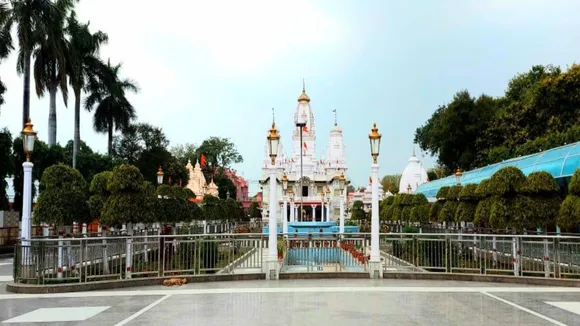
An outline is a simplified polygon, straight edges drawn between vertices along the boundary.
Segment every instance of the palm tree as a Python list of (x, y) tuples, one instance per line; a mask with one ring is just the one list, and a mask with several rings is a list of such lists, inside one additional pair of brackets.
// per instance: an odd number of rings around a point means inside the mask
[(100, 76), (91, 76), (87, 85), (86, 90), (89, 95), (85, 99), (85, 107), (89, 112), (97, 104), (93, 119), (93, 127), (96, 132), (108, 134), (108, 155), (112, 156), (113, 131), (119, 131), (123, 130), (129, 126), (130, 122), (136, 118), (135, 110), (126, 97), (126, 91), (138, 92), (139, 90), (135, 82), (129, 79), (122, 79), (119, 77), (122, 64), (111, 66), (109, 59), (106, 69)]
[(84, 24), (79, 22), (73, 10), (68, 18), (66, 31), (70, 37), (68, 50), (69, 56), (68, 72), (75, 97), (75, 104), (73, 159), (72, 166), (76, 169), (76, 160), (80, 142), (80, 118), (81, 92), (86, 85), (86, 82), (89, 77), (101, 74), (105, 71), (106, 66), (98, 57), (100, 46), (108, 41), (108, 37), (106, 33), (99, 31), (91, 33), (89, 29), (89, 23)]
[(23, 100), (23, 127), (29, 117), (30, 103), (30, 86), (31, 64), (31, 57), (36, 47), (41, 41), (41, 39), (51, 35), (54, 30), (50, 27), (51, 23), (59, 20), (61, 13), (58, 7), (66, 3), (70, 3), (64, 7), (72, 6), (73, 0), (57, 0), (54, 2), (50, 0), (10, 0), (11, 8), (6, 8), (6, 20), (2, 30), (10, 31), (12, 26), (16, 23), (19, 48), (17, 67), (17, 72), (24, 75)]
[(34, 76), (37, 95), (40, 97), (44, 95), (45, 90), (48, 90), (50, 100), (49, 104), (48, 135), (48, 145), (53, 147), (56, 143), (57, 124), (56, 103), (56, 95), (60, 87), (65, 105), (67, 106), (68, 97), (67, 76), (67, 61), (68, 52), (67, 41), (65, 37), (65, 28), (66, 18), (69, 12), (73, 9), (74, 3), (70, 1), (59, 0), (54, 4), (61, 14), (56, 17), (51, 17), (55, 20), (48, 24), (48, 28), (51, 32), (40, 39), (40, 44), (35, 50), (33, 54), (35, 59), (34, 66)]
[[(13, 49), (12, 39), (10, 31), (11, 24), (10, 26), (9, 22), (11, 17), (10, 15), (11, 11), (8, 7), (8, 4), (3, 2), (4, 3), (0, 3), (0, 60), (5, 59), (10, 53)], [(4, 84), (0, 79), (0, 106), (4, 104), (4, 100), (3, 95), (7, 89)]]

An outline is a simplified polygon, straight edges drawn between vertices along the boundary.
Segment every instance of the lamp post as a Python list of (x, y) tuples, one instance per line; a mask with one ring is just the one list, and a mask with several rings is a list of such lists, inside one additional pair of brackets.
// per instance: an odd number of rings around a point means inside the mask
[(290, 199), (290, 222), (295, 222), (295, 211), (294, 198), (294, 194), (293, 187), (290, 187), (288, 190), (288, 195)]
[(325, 194), (325, 198), (327, 203), (326, 212), (326, 216), (327, 222), (330, 222), (330, 208), (331, 204), (330, 199), (330, 189), (328, 185), (326, 187)]
[(339, 233), (342, 235), (344, 232), (345, 216), (343, 194), (345, 186), (346, 180), (343, 173), (342, 172), (338, 179), (339, 183), (339, 186), (338, 184), (340, 194), (339, 196), (340, 200), (339, 221)]
[(278, 272), (277, 235), (277, 199), (276, 193), (277, 185), (275, 160), (278, 154), (279, 142), (280, 136), (273, 121), (267, 137), (269, 146), (269, 155), (271, 159), (269, 187), (269, 231), (268, 254), (266, 276), (267, 279), (278, 279)]
[(461, 185), (462, 174), (463, 174), (461, 169), (457, 169), (455, 173), (456, 183), (457, 185)]
[(283, 234), (287, 234), (288, 232), (288, 222), (287, 217), (288, 219), (287, 212), (287, 203), (288, 183), (288, 178), (285, 172), (282, 178), (283, 194)]
[(380, 278), (382, 273), (382, 265), (380, 260), (379, 243), (379, 215), (378, 196), (379, 168), (378, 159), (380, 148), (381, 135), (379, 133), (375, 123), (369, 135), (371, 154), (374, 163), (371, 165), (372, 177), (372, 197), (371, 208), (372, 212), (371, 221), (371, 253), (369, 263), (369, 269), (371, 278)]
[(298, 115), (298, 117), (296, 121), (296, 125), (299, 129), (300, 147), (300, 187), (299, 191), (300, 195), (300, 213), (298, 219), (299, 221), (303, 221), (303, 209), (304, 205), (303, 196), (303, 129), (306, 125), (306, 121), (302, 119), (300, 115)]
[(21, 133), (23, 144), (23, 149), (26, 156), (26, 161), (22, 164), (24, 172), (23, 189), (23, 199), (21, 232), (22, 244), (22, 259), (24, 265), (27, 261), (31, 236), (31, 217), (32, 191), (32, 174), (33, 164), (30, 159), (34, 149), (34, 146), (37, 134), (34, 130), (30, 119), (28, 119)]

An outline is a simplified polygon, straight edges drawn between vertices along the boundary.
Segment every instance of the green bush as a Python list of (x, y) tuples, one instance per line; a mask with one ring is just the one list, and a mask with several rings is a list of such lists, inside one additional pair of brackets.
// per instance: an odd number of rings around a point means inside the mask
[(478, 202), (474, 216), (474, 221), (473, 221), (475, 225), (482, 228), (486, 228), (490, 227), (490, 223), (491, 207), (493, 202), (493, 198), (483, 198)]
[(569, 195), (562, 203), (557, 220), (558, 225), (564, 229), (572, 231), (580, 226), (580, 196)]
[(555, 180), (550, 173), (542, 171), (532, 173), (528, 176), (524, 185), (522, 186), (521, 191), (529, 200), (525, 201), (526, 205), (525, 209), (528, 215), (526, 223), (526, 227), (541, 228), (545, 230), (549, 227), (554, 226), (560, 207), (562, 201), (559, 194), (559, 187)]
[(446, 200), (442, 208), (439, 213), (438, 217), (438, 221), (443, 222), (450, 222), (455, 221), (455, 216), (459, 202), (459, 194), (463, 188), (458, 185), (455, 186), (449, 187), (446, 193)]
[(456, 222), (473, 222), (475, 218), (475, 214), (477, 207), (478, 201), (478, 197), (476, 193), (478, 186), (474, 184), (468, 184), (461, 190), (458, 197), (459, 199), (459, 203), (457, 207), (455, 218)]
[(518, 194), (525, 183), (526, 182), (526, 178), (522, 171), (515, 167), (509, 166), (501, 169), (494, 173), (490, 179), (490, 186), (491, 194), (499, 196), (514, 196)]
[(443, 200), (447, 199), (448, 193), (448, 192), (450, 188), (449, 186), (444, 186), (440, 188), (437, 193), (436, 196), (437, 199), (443, 199)]
[(443, 201), (437, 200), (439, 201), (434, 202), (431, 206), (429, 214), (429, 220), (432, 221), (436, 221), (440, 220), (438, 218), (439, 214), (443, 207), (444, 203), (444, 201)]
[(576, 196), (580, 196), (580, 168), (575, 170), (574, 174), (572, 175), (571, 180), (569, 186), (569, 194), (572, 195)]
[(71, 225), (75, 222), (82, 223), (90, 222), (89, 210), (87, 202), (88, 194), (88, 186), (80, 172), (61, 163), (48, 167), (44, 172), (40, 184), (40, 193), (34, 215), (34, 219), (35, 223), (46, 223), (61, 226)]

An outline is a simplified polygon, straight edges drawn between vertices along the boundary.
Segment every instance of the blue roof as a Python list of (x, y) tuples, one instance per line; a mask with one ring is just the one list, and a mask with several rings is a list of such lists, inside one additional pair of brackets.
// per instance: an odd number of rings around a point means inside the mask
[[(556, 179), (571, 177), (575, 170), (580, 168), (580, 142), (574, 143), (551, 149), (543, 152), (515, 158), (481, 168), (469, 171), (463, 173), (461, 181), (462, 185), (473, 184), (479, 184), (482, 180), (490, 178), (495, 172), (504, 167), (509, 166), (513, 166), (518, 168), (527, 176), (533, 172), (542, 171), (549, 172)], [(419, 185), (415, 193), (422, 193), (427, 197), (435, 197), (439, 189), (444, 186), (452, 186), (456, 184), (456, 179), (453, 175), (448, 177), (436, 180)]]

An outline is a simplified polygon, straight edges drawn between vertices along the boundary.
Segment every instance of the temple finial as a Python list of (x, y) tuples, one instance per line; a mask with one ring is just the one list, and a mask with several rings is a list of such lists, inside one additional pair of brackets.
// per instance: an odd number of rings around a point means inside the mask
[(272, 118), (273, 118), (272, 123), (274, 126), (275, 122), (275, 110), (276, 109), (272, 108)]
[(334, 125), (337, 126), (337, 110), (335, 109), (333, 110), (334, 116)]
[(413, 149), (412, 156), (415, 157), (416, 156), (415, 152), (415, 148), (413, 145)]
[(305, 80), (303, 77), (303, 87), (302, 92), (305, 92)]

